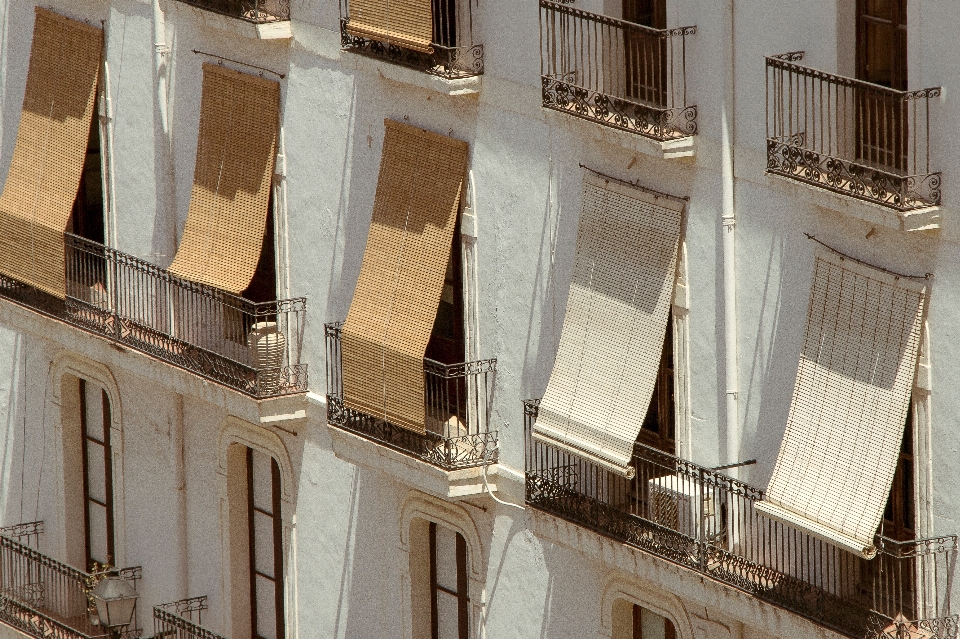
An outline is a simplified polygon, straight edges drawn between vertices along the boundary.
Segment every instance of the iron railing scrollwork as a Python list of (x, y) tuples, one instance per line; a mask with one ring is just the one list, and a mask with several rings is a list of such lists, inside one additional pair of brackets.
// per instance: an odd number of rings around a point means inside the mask
[(350, 28), (350, 0), (340, 0), (340, 11), (341, 47), (346, 50), (379, 58), (449, 80), (465, 78), (482, 75), (484, 71), (484, 46), (474, 40), (471, 0), (432, 0), (433, 40), (428, 53), (408, 48), (399, 43), (381, 40), (356, 33)]
[(182, 2), (203, 9), (250, 22), (259, 24), (289, 20), (290, 16), (289, 0), (178, 0)]
[(300, 361), (306, 323), (306, 298), (302, 298), (256, 303), (203, 284), (180, 278), (149, 262), (69, 233), (64, 235), (66, 299), (61, 300), (13, 279), (0, 277), (0, 296), (254, 397), (263, 398), (306, 392), (308, 387), (307, 366)]
[(425, 433), (418, 433), (344, 405), (341, 339), (342, 323), (330, 323), (325, 326), (327, 350), (327, 385), (328, 423), (421, 459), (446, 470), (496, 463), (498, 459), (498, 432), (489, 428), (496, 359), (482, 360), (448, 365), (428, 359), (424, 360)]
[(550, 0), (540, 0), (542, 106), (661, 141), (683, 138), (697, 134), (697, 107), (688, 103), (686, 80), (686, 38), (696, 33), (696, 27), (691, 26), (667, 29), (656, 29), (584, 11)]
[(879, 639), (891, 632), (921, 628), (937, 639), (958, 639), (958, 616), (950, 611), (952, 577), (958, 551), (956, 535), (900, 542), (877, 535), (878, 556), (869, 561), (759, 514), (754, 505), (763, 499), (763, 491), (744, 482), (655, 449), (636, 443), (632, 461), (637, 473), (631, 480), (531, 437), (538, 410), (538, 400), (524, 403), (526, 450), (526, 500), (529, 505), (698, 572), (856, 639)]
[(901, 91), (799, 65), (803, 51), (766, 57), (767, 117), (767, 172), (901, 211), (908, 211), (941, 204), (942, 173), (932, 170), (930, 124), (937, 98), (942, 94), (939, 87)]
[[(0, 535), (0, 621), (30, 636), (40, 639), (97, 639), (109, 637), (109, 633), (100, 626), (91, 611), (86, 589), (91, 581), (91, 575), (55, 560), (7, 535)], [(116, 571), (119, 576), (136, 584), (142, 579), (142, 568), (134, 567)], [(133, 624), (120, 635), (124, 639), (134, 639), (142, 635), (135, 607)]]
[(207, 610), (206, 597), (202, 596), (159, 605), (153, 608), (154, 630), (154, 639), (225, 639), (220, 635), (202, 627), (202, 611)]

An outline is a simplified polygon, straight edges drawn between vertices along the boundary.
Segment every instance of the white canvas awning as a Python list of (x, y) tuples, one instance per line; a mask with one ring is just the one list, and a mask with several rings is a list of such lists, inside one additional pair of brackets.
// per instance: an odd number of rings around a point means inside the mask
[(673, 293), (684, 202), (590, 174), (585, 179), (582, 210), (577, 234), (577, 253), (557, 356), (534, 428), (534, 438), (590, 460), (616, 472), (631, 476), (635, 470), (630, 466), (634, 444), (650, 404), (660, 360)]
[(817, 254), (804, 339), (786, 430), (766, 496), (757, 507), (762, 514), (868, 558), (875, 554), (874, 541), (897, 465), (914, 380), (926, 291), (926, 280), (893, 275), (823, 249)]

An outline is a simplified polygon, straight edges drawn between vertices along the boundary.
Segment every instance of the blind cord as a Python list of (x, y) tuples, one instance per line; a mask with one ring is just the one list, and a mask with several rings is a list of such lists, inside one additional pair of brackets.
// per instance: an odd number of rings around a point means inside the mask
[(526, 510), (524, 506), (503, 500), (497, 497), (490, 489), (487, 478), (486, 468), (490, 464), (489, 457), (493, 451), (499, 449), (499, 445), (492, 450), (486, 449), (484, 455), (484, 461), (481, 468), (482, 472), (482, 477), (484, 485), (486, 491), (497, 503), (522, 510)]

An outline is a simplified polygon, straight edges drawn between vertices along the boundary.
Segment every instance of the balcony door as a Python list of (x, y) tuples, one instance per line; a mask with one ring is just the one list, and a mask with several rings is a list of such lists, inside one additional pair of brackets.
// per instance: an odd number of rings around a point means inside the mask
[[(907, 0), (857, 0), (857, 79), (899, 91), (907, 91)], [(887, 92), (860, 88), (857, 103), (857, 133), (859, 161), (871, 167), (900, 172), (904, 171), (907, 165), (908, 131), (905, 119), (906, 105), (900, 98)]]
[[(628, 29), (624, 30), (626, 97), (659, 108), (666, 108), (666, 39), (653, 36), (646, 31)], [(623, 0), (622, 14), (624, 21), (656, 29), (666, 29), (666, 0)]]
[(85, 570), (91, 570), (94, 563), (116, 565), (112, 457), (110, 435), (111, 413), (110, 402), (103, 388), (79, 378), (79, 409), (81, 440), (85, 558)]
[(433, 32), (433, 44), (446, 48), (453, 48), (458, 46), (457, 38), (458, 34), (457, 25), (457, 0), (431, 0), (432, 4)]
[(430, 577), (431, 639), (467, 639), (469, 635), (469, 605), (467, 567), (467, 548), (465, 539), (461, 534), (430, 521), (429, 526), (430, 560)]

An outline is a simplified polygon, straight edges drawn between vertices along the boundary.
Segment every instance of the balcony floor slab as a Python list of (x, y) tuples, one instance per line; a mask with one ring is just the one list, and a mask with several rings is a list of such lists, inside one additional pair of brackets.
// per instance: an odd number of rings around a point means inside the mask
[(290, 20), (279, 20), (271, 22), (256, 23), (237, 17), (233, 17), (197, 7), (181, 2), (173, 2), (174, 7), (185, 14), (189, 13), (197, 20), (209, 28), (230, 33), (254, 40), (278, 40), (285, 44), (293, 38), (293, 33)]
[[(388, 474), (404, 484), (425, 492), (445, 499), (456, 500), (480, 495), (486, 492), (481, 466), (446, 471), (412, 456), (328, 423), (334, 453), (340, 459), (361, 467), (377, 470)], [(491, 464), (486, 469), (487, 483), (491, 492), (501, 492), (517, 502), (522, 494), (522, 475), (516, 471), (500, 468), (500, 464)]]
[(341, 59), (343, 67), (383, 78), (390, 81), (417, 87), (444, 95), (455, 96), (477, 96), (480, 92), (482, 84), (482, 76), (448, 79), (427, 73), (423, 71), (371, 56), (345, 50)]
[(874, 224), (906, 232), (929, 231), (941, 229), (941, 207), (936, 206), (904, 211), (899, 211), (885, 206), (838, 193), (774, 173), (767, 172), (768, 183), (777, 190), (788, 194), (802, 201), (824, 209), (843, 214), (870, 224)]
[(850, 639), (842, 635), (735, 588), (706, 577), (696, 572), (599, 534), (573, 523), (533, 507), (528, 507), (532, 531), (541, 539), (559, 544), (589, 559), (602, 562), (619, 571), (623, 577), (639, 581), (675, 595), (683, 602), (687, 610), (716, 610), (756, 630), (755, 636), (788, 639), (802, 637), (806, 639)]
[(693, 158), (696, 154), (696, 144), (697, 136), (689, 136), (672, 140), (660, 141), (638, 134), (612, 127), (599, 122), (554, 109), (544, 107), (544, 111), (547, 123), (558, 128), (574, 129), (577, 134), (593, 141), (605, 143), (648, 156), (666, 159)]

